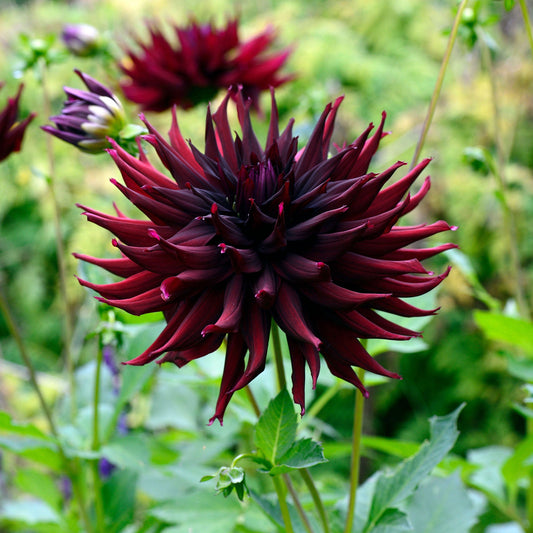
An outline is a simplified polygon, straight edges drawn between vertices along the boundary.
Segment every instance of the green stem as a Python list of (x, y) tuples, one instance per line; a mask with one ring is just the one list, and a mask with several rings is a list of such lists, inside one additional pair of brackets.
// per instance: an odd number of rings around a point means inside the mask
[(245, 387), (245, 391), (251, 404), (252, 408), (254, 412), (258, 418), (261, 416), (261, 411), (253, 393), (249, 385)]
[(449, 38), (444, 56), (442, 62), (427, 114), (425, 118), (421, 134), (417, 144), (410, 168), (412, 168), (417, 164), (430, 127), (442, 87), (445, 75), (456, 39), (458, 30), (463, 12), (467, 4), (468, 0), (463, 0), (459, 6)]
[(313, 500), (316, 509), (319, 515), (322, 525), (324, 533), (330, 533), (330, 529), (327, 516), (326, 511), (319, 493), (309, 472), (308, 469), (300, 469), (299, 472), (309, 491)]
[(493, 113), (493, 120), (494, 138), (497, 152), (496, 163), (490, 166), (496, 179), (500, 200), (503, 210), (503, 229), (507, 236), (506, 241), (509, 248), (509, 259), (517, 305), (521, 316), (529, 321), (530, 313), (521, 264), (514, 214), (507, 201), (507, 188), (505, 174), (506, 154), (501, 137), (501, 113), (499, 105), (498, 92), (490, 50), (481, 38), (481, 46), (482, 58), (489, 75)]
[(291, 495), (293, 502), (305, 528), (308, 533), (314, 533), (308, 518), (299, 499), (296, 491), (288, 474), (283, 474), (282, 476), (286, 487)]
[(306, 416), (302, 420), (300, 424), (299, 430), (307, 426), (318, 414), (325, 406), (337, 393), (343, 386), (343, 382), (339, 379), (337, 379), (334, 385), (328, 388), (312, 405), (306, 412)]
[(522, 14), (524, 21), (529, 42), (532, 53), (533, 55), (533, 35), (530, 22), (526, 1), (524, 0), (518, 0), (521, 8)]
[[(100, 344), (98, 351), (95, 372), (93, 402), (93, 408), (92, 443), (91, 447), (92, 451), (98, 451), (100, 447), (99, 428), (99, 409), (100, 387), (101, 369), (102, 365), (103, 353), (102, 347)], [(97, 525), (97, 532), (105, 532), (105, 525), (100, 476), (99, 471), (99, 459), (92, 460), (93, 485)]]
[(278, 387), (280, 391), (286, 389), (287, 385), (283, 361), (283, 356), (280, 339), (279, 330), (278, 326), (273, 321), (271, 331), (273, 348), (275, 360), (277, 375), (278, 383)]
[(272, 478), (274, 485), (278, 498), (279, 503), (282, 517), (285, 528), (285, 533), (294, 533), (294, 532), (288, 506), (286, 500), (286, 496), (284, 488), (280, 477), (274, 475)]
[[(74, 366), (72, 352), (73, 329), (67, 290), (67, 281), (65, 258), (65, 253), (61, 228), (61, 214), (55, 186), (55, 164), (52, 141), (51, 135), (45, 135), (49, 169), (47, 181), (53, 206), (54, 216), (54, 224), (60, 291), (64, 310), (64, 344), (65, 366), (68, 377), (70, 389), (70, 399), (71, 417), (73, 421), (76, 416), (75, 385)], [(47, 67), (43, 60), (41, 64), (41, 75), (44, 115), (48, 117), (52, 114), (51, 109), (50, 97), (47, 85)]]
[(23, 361), (28, 371), (30, 382), (38, 398), (43, 413), (49, 425), (52, 434), (56, 441), (58, 454), (65, 468), (65, 472), (72, 482), (73, 494), (78, 504), (82, 520), (84, 523), (87, 531), (93, 531), (92, 525), (87, 514), (84, 495), (80, 485), (79, 475), (77, 465), (73, 465), (67, 456), (61, 442), (59, 433), (53, 419), (52, 414), (39, 385), (34, 367), (21, 334), (12, 315), (6, 298), (0, 286), (0, 308), (5, 319), (8, 329), (18, 348)]
[[(529, 486), (527, 490), (526, 500), (527, 504), (526, 503), (528, 526), (527, 533), (533, 533), (533, 471), (529, 475)], [(527, 435), (533, 435), (533, 419), (528, 418), (526, 424), (527, 422)]]
[[(356, 497), (359, 478), (361, 443), (363, 420), (364, 397), (361, 392), (356, 389), (355, 396), (355, 403), (353, 424), (352, 447), (352, 452), (350, 470), (350, 482), (349, 499), (346, 522), (344, 533), (351, 533), (353, 526), (356, 502)], [(362, 383), (364, 380), (364, 372), (361, 368), (357, 374)]]

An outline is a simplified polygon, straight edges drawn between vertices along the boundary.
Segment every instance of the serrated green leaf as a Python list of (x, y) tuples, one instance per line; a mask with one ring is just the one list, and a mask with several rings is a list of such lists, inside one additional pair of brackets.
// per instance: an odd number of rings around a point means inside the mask
[(474, 312), (474, 319), (485, 335), (488, 339), (505, 343), (520, 348), (530, 355), (533, 355), (533, 323), (528, 321), (492, 312), (478, 310)]
[(310, 438), (301, 439), (294, 443), (292, 447), (278, 460), (278, 464), (271, 469), (270, 474), (273, 475), (289, 472), (296, 469), (308, 468), (317, 464), (328, 462), (324, 455), (321, 445)]
[(362, 436), (362, 444), (366, 447), (392, 455), (397, 457), (406, 458), (416, 453), (420, 447), (418, 443), (383, 437), (367, 436)]
[(395, 508), (400, 503), (410, 496), (420, 482), (432, 471), (451, 449), (455, 443), (459, 433), (457, 429), (457, 417), (464, 406), (462, 405), (451, 414), (443, 417), (434, 417), (430, 419), (431, 433), (431, 438), (423, 444), (415, 455), (404, 461), (391, 472), (383, 475), (378, 479), (368, 519), (364, 529), (364, 533), (372, 531), (387, 509)]
[(439, 478), (433, 477), (423, 482), (410, 500), (406, 507), (406, 511), (415, 533), (468, 533), (470, 529), (476, 522), (479, 511), (469, 499), (467, 491), (460, 478), (459, 473), (455, 473), (446, 478)]
[(257, 423), (254, 440), (257, 447), (262, 453), (273, 465), (277, 464), (279, 459), (288, 451), (293, 444), (295, 439), (297, 427), (297, 416), (295, 412), (294, 405), (287, 390), (283, 390), (269, 404)]
[(398, 533), (410, 531), (419, 531), (414, 530), (407, 516), (404, 512), (394, 508), (395, 509), (388, 509), (384, 512), (376, 526), (372, 529), (372, 533)]

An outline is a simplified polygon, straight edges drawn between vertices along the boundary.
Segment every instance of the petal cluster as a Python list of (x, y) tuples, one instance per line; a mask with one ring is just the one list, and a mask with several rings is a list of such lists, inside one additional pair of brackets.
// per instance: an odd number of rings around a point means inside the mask
[[(21, 83), (15, 96), (8, 99), (6, 106), (0, 112), (0, 161), (6, 159), (11, 153), (20, 151), (26, 128), (31, 121), (35, 117), (35, 113), (32, 113), (27, 117), (21, 121), (19, 118), (19, 102), (23, 88)], [(0, 88), (3, 86), (0, 83)]]
[(126, 57), (119, 66), (128, 78), (121, 85), (126, 98), (138, 104), (146, 111), (165, 111), (176, 105), (186, 110), (200, 102), (206, 102), (213, 98), (220, 89), (226, 90), (231, 86), (241, 86), (244, 96), (252, 99), (254, 107), (258, 109), (259, 94), (271, 87), (277, 87), (291, 78), (278, 73), (288, 58), (290, 51), (268, 52), (274, 40), (273, 29), (268, 29), (248, 41), (241, 41), (238, 34), (238, 19), (232, 19), (220, 30), (209, 24), (203, 25), (193, 22), (184, 27), (176, 26), (172, 27), (178, 42), (174, 44), (167, 39), (154, 23), (149, 24), (150, 42), (146, 43), (137, 38), (138, 51), (126, 50)]
[(64, 104), (61, 114), (49, 118), (56, 126), (42, 126), (43, 130), (77, 147), (83, 151), (91, 153), (99, 153), (109, 146), (108, 137), (117, 137), (126, 123), (123, 107), (119, 99), (106, 87), (90, 76), (75, 69), (76, 74), (82, 79), (88, 90), (83, 90), (67, 87), (63, 87), (67, 98)]
[(147, 139), (168, 171), (164, 173), (154, 167), (143, 152), (137, 159), (115, 144), (109, 152), (123, 176), (124, 183), (112, 182), (146, 217), (132, 219), (118, 211), (113, 216), (82, 206), (88, 220), (112, 232), (122, 257), (107, 260), (80, 254), (76, 257), (99, 266), (124, 279), (115, 283), (97, 285), (81, 279), (80, 283), (99, 292), (101, 300), (135, 315), (161, 311), (168, 323), (151, 346), (127, 363), (140, 366), (155, 360), (182, 366), (225, 345), (226, 355), (220, 391), (213, 419), (221, 420), (233, 392), (249, 384), (265, 367), (272, 322), (286, 334), (290, 353), (294, 399), (304, 412), (304, 378), (307, 365), (315, 385), (323, 359), (333, 374), (366, 392), (352, 367), (396, 378), (369, 355), (358, 339), (377, 338), (404, 340), (419, 335), (379, 313), (411, 317), (432, 314), (437, 310), (418, 309), (402, 298), (420, 295), (437, 286), (448, 273), (436, 275), (427, 271), (420, 261), (455, 246), (411, 247), (413, 243), (452, 228), (444, 221), (413, 226), (397, 226), (399, 219), (414, 209), (430, 189), (429, 177), (413, 196), (407, 191), (430, 162), (426, 159), (393, 184), (386, 184), (403, 163), (399, 162), (379, 173), (369, 172), (369, 164), (382, 138), (385, 114), (372, 136), (372, 124), (353, 142), (328, 155), (339, 99), (325, 108), (304, 148), (298, 150), (298, 139), (292, 135), (292, 120), (280, 133), (275, 97), (264, 149), (251, 128), (250, 104), (239, 92), (235, 103), (242, 133), (232, 135), (227, 112), (229, 93), (215, 113), (207, 112), (205, 146), (203, 152), (183, 139), (174, 113), (168, 142), (147, 121)]
[(66, 47), (74, 56), (85, 57), (90, 56), (97, 52), (100, 46), (101, 42), (99, 31), (92, 25), (80, 23), (82, 24), (68, 24), (64, 25), (61, 36)]

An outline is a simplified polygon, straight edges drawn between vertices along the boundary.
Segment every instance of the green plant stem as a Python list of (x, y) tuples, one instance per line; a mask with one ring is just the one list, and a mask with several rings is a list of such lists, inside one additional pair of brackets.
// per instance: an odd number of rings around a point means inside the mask
[(50, 428), (52, 434), (56, 441), (58, 454), (65, 468), (65, 472), (72, 482), (73, 494), (78, 504), (82, 520), (84, 523), (87, 531), (94, 531), (86, 510), (84, 494), (80, 484), (80, 480), (77, 465), (73, 465), (69, 459), (61, 443), (60, 436), (53, 419), (52, 414), (39, 385), (34, 367), (21, 334), (16, 324), (5, 296), (0, 285), (0, 308), (5, 319), (7, 327), (17, 346), (23, 361), (28, 371), (30, 382), (38, 398), (40, 406)]
[(245, 387), (245, 391), (251, 404), (253, 410), (257, 417), (259, 418), (261, 414), (261, 411), (253, 393), (249, 385)]
[[(64, 344), (65, 366), (68, 377), (70, 389), (70, 399), (71, 417), (73, 421), (76, 416), (76, 411), (75, 390), (76, 390), (72, 349), (73, 329), (68, 298), (66, 275), (65, 253), (61, 228), (61, 214), (55, 186), (55, 162), (53, 150), (52, 139), (50, 135), (45, 135), (46, 141), (46, 149), (48, 160), (49, 170), (46, 182), (47, 181), (53, 206), (54, 216), (54, 225), (60, 290), (64, 311)], [(41, 79), (43, 99), (43, 105), (44, 115), (47, 117), (51, 115), (51, 108), (50, 97), (47, 84), (47, 67), (43, 60), (41, 63)]]
[[(93, 405), (92, 443), (91, 447), (92, 451), (98, 451), (100, 447), (99, 428), (99, 411), (100, 389), (100, 383), (103, 354), (102, 345), (100, 344), (98, 351), (95, 372), (94, 384)], [(99, 460), (95, 458), (92, 462), (93, 484), (96, 515), (97, 527), (97, 532), (104, 532), (105, 528), (104, 511), (103, 506), (100, 475), (99, 472)]]
[(286, 500), (286, 496), (282, 481), (279, 476), (273, 476), (272, 478), (277, 495), (283, 521), (285, 528), (285, 533), (294, 533), (294, 532), (288, 506)]
[(300, 430), (308, 425), (310, 421), (318, 415), (318, 414), (325, 406), (337, 393), (343, 386), (343, 382), (339, 379), (337, 379), (333, 386), (329, 387), (313, 404), (306, 412), (306, 416), (305, 417), (300, 424)]
[(440, 69), (428, 110), (410, 167), (411, 169), (417, 164), (433, 118), (444, 80), (445, 75), (456, 39), (458, 30), (463, 12), (469, 0), (463, 0), (460, 5), (456, 14)]
[(330, 529), (327, 516), (326, 511), (319, 493), (309, 472), (308, 469), (300, 469), (299, 472), (309, 491), (313, 500), (316, 509), (319, 515), (324, 533), (330, 533)]
[[(529, 475), (529, 486), (527, 490), (526, 500), (527, 504), (526, 511), (527, 509), (527, 516), (528, 524), (527, 533), (533, 533), (533, 471)], [(533, 435), (533, 419), (528, 418), (526, 422), (527, 426), (527, 435)]]
[(517, 306), (521, 316), (526, 320), (530, 320), (530, 312), (521, 265), (516, 225), (514, 214), (507, 200), (507, 187), (505, 173), (506, 155), (501, 136), (501, 114), (499, 105), (498, 92), (490, 50), (481, 38), (481, 44), (482, 58), (489, 75), (493, 113), (493, 121), (494, 137), (497, 154), (495, 165), (490, 166), (497, 183), (499, 198), (503, 212), (503, 229), (507, 236), (505, 240), (508, 246), (510, 266)]
[(277, 373), (278, 387), (280, 391), (286, 389), (287, 385), (283, 361), (283, 356), (280, 339), (279, 330), (278, 326), (273, 321), (271, 330), (272, 338), (273, 349), (275, 358), (276, 369)]
[[(361, 441), (363, 421), (364, 398), (360, 391), (356, 389), (355, 396), (355, 403), (353, 424), (352, 445), (352, 450), (350, 470), (350, 481), (349, 500), (345, 528), (343, 533), (351, 533), (353, 526), (356, 502), (356, 497), (359, 480), (360, 459), (361, 447)], [(358, 373), (359, 380), (364, 383), (364, 370), (360, 369)]]
[(533, 54), (533, 35), (526, 2), (525, 0), (519, 0), (520, 5), (528, 38), (532, 54)]
[(299, 499), (296, 491), (288, 474), (283, 474), (282, 476), (286, 487), (291, 495), (293, 502), (305, 528), (308, 533), (314, 533), (308, 518)]

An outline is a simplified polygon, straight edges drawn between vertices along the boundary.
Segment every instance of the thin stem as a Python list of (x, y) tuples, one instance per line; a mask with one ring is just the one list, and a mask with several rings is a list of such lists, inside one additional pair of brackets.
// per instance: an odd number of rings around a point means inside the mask
[[(53, 150), (52, 139), (50, 135), (46, 135), (46, 150), (48, 158), (49, 171), (47, 181), (53, 206), (54, 216), (54, 223), (60, 292), (64, 308), (64, 320), (63, 324), (64, 332), (64, 343), (65, 365), (68, 377), (70, 390), (70, 404), (72, 421), (75, 419), (76, 413), (74, 364), (71, 349), (73, 334), (73, 329), (67, 290), (65, 255), (60, 221), (61, 217), (60, 209), (55, 186), (55, 162)], [(45, 116), (51, 116), (51, 108), (50, 97), (47, 84), (47, 68), (44, 60), (41, 64), (41, 77), (43, 100), (43, 107)]]
[(38, 398), (43, 413), (49, 425), (52, 434), (56, 441), (57, 450), (66, 472), (72, 482), (73, 493), (79, 507), (81, 518), (85, 525), (87, 531), (92, 531), (93, 528), (88, 516), (86, 509), (83, 492), (80, 486), (78, 470), (77, 465), (73, 465), (67, 456), (61, 442), (59, 433), (53, 419), (52, 414), (39, 385), (34, 367), (21, 334), (12, 315), (5, 295), (0, 286), (0, 309), (5, 318), (6, 324), (11, 335), (17, 345), (23, 361), (28, 371), (30, 382)]
[[(356, 502), (357, 489), (359, 480), (360, 458), (363, 417), (364, 397), (360, 391), (356, 389), (355, 396), (355, 403), (353, 424), (352, 447), (352, 451), (350, 473), (350, 484), (349, 499), (346, 522), (344, 533), (351, 533), (353, 526)], [(364, 379), (364, 372), (361, 368), (358, 374), (362, 383)]]
[(505, 173), (506, 156), (501, 137), (501, 114), (499, 105), (498, 92), (490, 50), (481, 38), (481, 44), (482, 58), (489, 75), (493, 112), (493, 121), (494, 137), (497, 153), (495, 165), (490, 166), (496, 179), (500, 200), (503, 210), (503, 227), (507, 236), (506, 240), (509, 248), (509, 257), (517, 305), (521, 316), (527, 320), (531, 318), (523, 278), (514, 214), (507, 201), (507, 189)]
[[(529, 476), (529, 485), (526, 498), (527, 504), (527, 510), (528, 528), (526, 531), (529, 533), (533, 533), (533, 471)], [(533, 435), (533, 419), (529, 418), (527, 420), (527, 435)]]
[[(96, 363), (94, 384), (93, 405), (93, 411), (92, 442), (91, 449), (97, 452), (100, 446), (99, 429), (99, 407), (101, 371), (103, 355), (102, 346), (99, 346)], [(103, 505), (101, 489), (101, 483), (99, 471), (99, 461), (96, 459), (92, 461), (93, 484), (97, 525), (97, 530), (101, 532), (105, 531), (105, 526)]]
[(271, 328), (273, 348), (274, 352), (277, 375), (278, 383), (278, 387), (280, 391), (286, 389), (287, 385), (284, 368), (283, 361), (283, 356), (280, 339), (279, 330), (278, 326), (273, 322)]
[(282, 517), (285, 528), (285, 533), (294, 533), (294, 532), (288, 506), (286, 500), (286, 496), (280, 476), (273, 476), (272, 478), (274, 485), (278, 498), (279, 503)]
[(305, 528), (308, 533), (314, 533), (308, 518), (299, 499), (295, 489), (290, 478), (288, 474), (283, 474), (283, 479), (286, 486), (293, 500), (293, 502)]
[(522, 14), (524, 21), (529, 42), (532, 53), (533, 55), (533, 35), (530, 22), (526, 1), (524, 0), (518, 0), (521, 8)]
[(463, 12), (467, 4), (468, 0), (463, 0), (459, 6), (449, 38), (436, 83), (426, 117), (425, 118), (421, 134), (417, 144), (410, 168), (412, 169), (417, 163), (427, 136), (441, 91), (445, 75), (456, 39), (458, 30)]
[(261, 411), (254, 395), (249, 385), (245, 387), (245, 391), (251, 404), (253, 410), (257, 417), (259, 418), (261, 414)]
[(309, 472), (308, 469), (300, 469), (299, 472), (309, 491), (313, 500), (316, 509), (319, 515), (322, 525), (324, 533), (330, 533), (330, 529), (327, 516), (326, 511), (319, 493)]
[(325, 406), (337, 393), (342, 387), (343, 382), (339, 379), (337, 379), (334, 385), (328, 388), (312, 405), (306, 412), (305, 418), (301, 421), (299, 429), (301, 431), (302, 428), (307, 426), (318, 414)]

